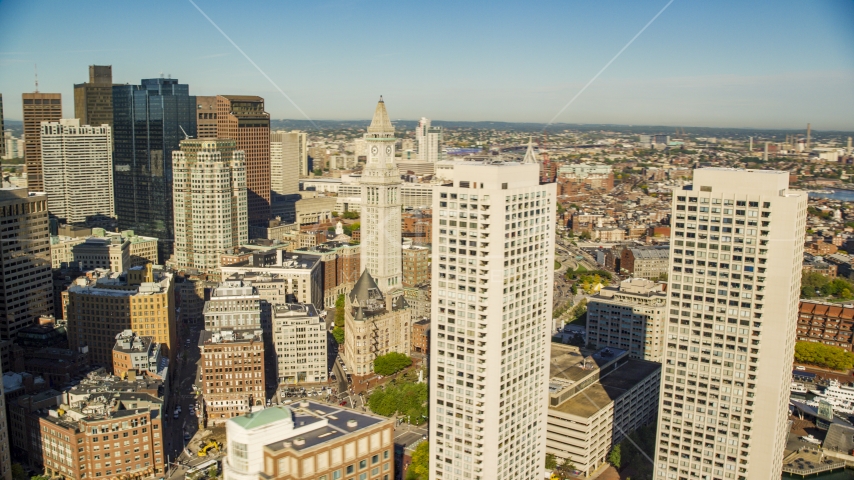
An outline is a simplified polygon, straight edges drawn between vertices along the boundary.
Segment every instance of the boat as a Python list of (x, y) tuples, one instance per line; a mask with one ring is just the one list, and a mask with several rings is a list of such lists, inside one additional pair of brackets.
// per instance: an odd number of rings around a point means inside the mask
[(854, 388), (846, 385), (842, 385), (836, 380), (830, 380), (827, 386), (822, 390), (810, 390), (811, 393), (815, 394), (815, 398), (807, 402), (808, 405), (814, 406), (818, 406), (819, 401), (824, 401), (831, 405), (835, 412), (848, 415), (854, 415)]
[(791, 393), (802, 394), (806, 394), (808, 391), (805, 387), (803, 383), (793, 381), (791, 384), (790, 391)]
[(815, 438), (812, 434), (809, 434), (805, 436), (801, 436), (800, 439), (808, 443), (819, 445), (822, 443), (820, 439)]

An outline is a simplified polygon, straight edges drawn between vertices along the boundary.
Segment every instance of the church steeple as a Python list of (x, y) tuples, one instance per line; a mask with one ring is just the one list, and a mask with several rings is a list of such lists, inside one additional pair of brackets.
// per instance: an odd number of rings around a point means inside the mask
[(371, 124), (367, 129), (368, 133), (394, 133), (394, 128), (391, 123), (387, 112), (385, 106), (382, 96), (381, 95), (376, 107)]
[(531, 163), (537, 164), (539, 162), (533, 148), (532, 137), (529, 137), (529, 141), (526, 152), (525, 156), (522, 163), (526, 164)]

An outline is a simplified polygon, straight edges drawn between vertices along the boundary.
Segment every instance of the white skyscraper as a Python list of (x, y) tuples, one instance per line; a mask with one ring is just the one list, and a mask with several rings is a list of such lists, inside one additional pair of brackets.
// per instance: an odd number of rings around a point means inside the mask
[(660, 395), (655, 463), (655, 479), (762, 480), (779, 479), (788, 431), (788, 403), (800, 287), (807, 203), (807, 193), (788, 190), (789, 173), (783, 171), (707, 168), (694, 170), (693, 185), (673, 191), (669, 286), (669, 312)]
[(299, 193), (299, 179), (301, 172), (305, 171), (304, 175), (307, 175), (307, 161), (303, 158), (307, 152), (305, 146), (306, 134), (301, 132), (275, 131), (270, 134), (271, 145), (270, 149), (271, 169), (271, 190), (273, 195), (290, 195)]
[(219, 275), (220, 256), (229, 252), (248, 241), (247, 194), (246, 171), (243, 150), (236, 150), (236, 141), (229, 139), (188, 139), (181, 142), (181, 151), (173, 151), (173, 193), (175, 240), (175, 263), (178, 268), (194, 268), (206, 273)]
[(539, 185), (539, 165), (528, 156), (524, 163), (464, 162), (441, 162), (441, 170), (448, 185), (437, 186), (433, 198), (434, 226), (433, 230), (432, 297), (430, 409), (430, 479), (525, 480), (542, 478), (545, 458), (549, 335), (551, 331), (556, 184)]
[(443, 159), (441, 150), (441, 146), (443, 131), (443, 127), (432, 127), (429, 119), (422, 117), (419, 122), (416, 131), (417, 153), (419, 161), (434, 163)]
[(112, 142), (111, 128), (107, 125), (97, 126), (80, 126), (79, 119), (63, 119), (58, 122), (46, 122), (41, 124), (41, 136), (42, 168), (45, 191), (48, 195), (48, 206), (50, 213), (71, 223), (84, 222), (87, 217), (97, 215), (115, 216), (113, 187)]
[(400, 191), (402, 183), (398, 169), (395, 165), (395, 142), (394, 131), (381, 96), (376, 108), (372, 121), (364, 138), (367, 145), (367, 162), (362, 174), (361, 223), (361, 266), (370, 273), (382, 293), (402, 288), (401, 241), (401, 206)]

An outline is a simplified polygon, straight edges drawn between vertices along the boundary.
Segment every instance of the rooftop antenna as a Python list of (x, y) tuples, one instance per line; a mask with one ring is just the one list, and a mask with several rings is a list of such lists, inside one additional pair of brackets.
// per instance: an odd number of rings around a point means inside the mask
[(34, 64), (35, 80), (35, 93), (38, 93), (39, 90), (38, 85), (38, 79), (37, 64)]
[(193, 138), (189, 136), (180, 124), (179, 123), (179, 127), (183, 134), (184, 134), (185, 138), (185, 140), (187, 140)]

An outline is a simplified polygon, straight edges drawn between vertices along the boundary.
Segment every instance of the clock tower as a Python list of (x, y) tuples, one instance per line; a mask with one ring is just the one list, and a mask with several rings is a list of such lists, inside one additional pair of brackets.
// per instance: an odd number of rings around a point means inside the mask
[(401, 228), (401, 202), (400, 198), (401, 180), (398, 168), (395, 164), (395, 143), (394, 130), (387, 113), (383, 99), (380, 97), (371, 122), (364, 137), (367, 147), (367, 161), (362, 173), (362, 187), (360, 227), (361, 243), (361, 268), (368, 271), (383, 294), (402, 289)]

